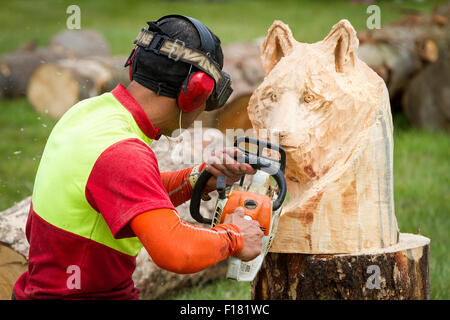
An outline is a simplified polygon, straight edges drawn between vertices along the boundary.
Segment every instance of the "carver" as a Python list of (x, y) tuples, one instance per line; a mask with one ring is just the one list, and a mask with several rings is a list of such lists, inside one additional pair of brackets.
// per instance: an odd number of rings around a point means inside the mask
[[(228, 184), (239, 180), (242, 175), (256, 173), (249, 164), (240, 164), (233, 160), (237, 149), (226, 149), (217, 153), (208, 161), (192, 168), (171, 172), (159, 172), (156, 156), (150, 148), (151, 142), (162, 134), (169, 135), (180, 126), (187, 128), (201, 112), (217, 109), (224, 105), (231, 92), (229, 75), (222, 71), (223, 57), (219, 39), (205, 26), (197, 20), (179, 15), (170, 15), (149, 23), (149, 27), (140, 32), (126, 66), (130, 67), (131, 84), (126, 88), (119, 84), (113, 91), (79, 102), (68, 111), (55, 126), (48, 139), (36, 176), (26, 231), (30, 245), (28, 270), (16, 282), (13, 292), (14, 299), (138, 299), (139, 293), (132, 280), (138, 253), (144, 246), (157, 266), (178, 273), (195, 273), (231, 256), (235, 256), (245, 261), (253, 259), (260, 253), (262, 232), (257, 222), (244, 219), (240, 208), (223, 223), (211, 229), (199, 227), (183, 222), (174, 208), (189, 199), (198, 173), (206, 169), (215, 176), (226, 175)], [(207, 187), (210, 192), (215, 189), (215, 179), (210, 179)]]

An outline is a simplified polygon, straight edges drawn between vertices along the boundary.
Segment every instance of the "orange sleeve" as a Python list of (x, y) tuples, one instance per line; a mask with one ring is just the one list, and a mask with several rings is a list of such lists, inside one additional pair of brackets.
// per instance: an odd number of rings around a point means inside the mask
[[(193, 167), (182, 169), (183, 170), (161, 172), (161, 180), (163, 185), (167, 191), (172, 202), (175, 208), (176, 207), (187, 201), (191, 198), (192, 188), (190, 184), (188, 179)], [(203, 163), (200, 167), (200, 172), (207, 163)]]
[(197, 272), (214, 265), (230, 256), (239, 254), (243, 246), (243, 235), (238, 227), (233, 224), (222, 224), (218, 225), (213, 228), (205, 228), (196, 226), (182, 221), (175, 210), (167, 209), (157, 209), (146, 212), (135, 217), (131, 222), (132, 230), (142, 243), (153, 260), (158, 266), (169, 271), (182, 274)]

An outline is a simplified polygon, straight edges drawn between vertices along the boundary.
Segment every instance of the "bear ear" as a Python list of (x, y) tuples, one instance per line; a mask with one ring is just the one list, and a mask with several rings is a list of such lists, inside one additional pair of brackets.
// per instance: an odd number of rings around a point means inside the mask
[(293, 37), (290, 28), (285, 24), (279, 20), (275, 20), (270, 28), (269, 27), (268, 33), (262, 44), (261, 49), (261, 53), (262, 63), (264, 67), (267, 75), (279, 61), (290, 52), (294, 45), (296, 41)]
[(322, 42), (334, 55), (335, 66), (336, 72), (344, 72), (347, 68), (355, 66), (354, 65), (359, 44), (359, 42), (355, 30), (348, 20), (343, 19), (333, 26), (329, 34)]

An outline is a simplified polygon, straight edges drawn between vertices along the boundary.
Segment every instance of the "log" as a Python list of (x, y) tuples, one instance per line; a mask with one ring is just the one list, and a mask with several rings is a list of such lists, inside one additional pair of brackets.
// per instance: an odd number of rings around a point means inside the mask
[(109, 48), (107, 42), (100, 33), (90, 30), (73, 30), (71, 31), (64, 31), (54, 36), (48, 46), (43, 48), (38, 48), (35, 41), (25, 45), (16, 51), (6, 54), (0, 58), (0, 98), (9, 98), (21, 96), (25, 96), (29, 79), (36, 69), (42, 65), (62, 59), (76, 58), (83, 58), (91, 56), (109, 56)]
[(327, 254), (321, 255), (268, 253), (257, 277), (252, 284), (252, 299), (259, 300), (314, 300), (318, 299), (323, 300), (347, 299), (354, 300), (415, 300), (430, 299), (429, 252), (429, 239), (419, 235), (401, 233), (400, 242), (396, 245), (376, 251), (354, 254), (331, 255)]
[(250, 42), (237, 43), (223, 46), (224, 60), (224, 65), (223, 70), (230, 74), (232, 81), (233, 92), (224, 107), (216, 111), (206, 112), (202, 113), (198, 119), (202, 121), (204, 126), (216, 128), (225, 133), (227, 129), (241, 129), (246, 130), (251, 128), (251, 123), (248, 117), (246, 109), (251, 95), (264, 78), (264, 71), (259, 57), (261, 40), (257, 39)]
[(423, 128), (431, 130), (441, 130), (450, 131), (450, 45), (442, 53), (438, 61), (429, 65), (420, 73), (413, 78), (404, 92), (402, 103), (403, 112), (412, 125), (418, 128)]
[(110, 49), (108, 43), (100, 32), (92, 30), (64, 30), (56, 35), (52, 38), (49, 46), (56, 52), (65, 52), (72, 57), (76, 57), (81, 58), (95, 56), (110, 56)]
[[(258, 132), (268, 132), (268, 139), (279, 144), (286, 150), (287, 160), (285, 173), (290, 200), (283, 208), (275, 237), (262, 269), (252, 285), (254, 299), (376, 299), (429, 298), (428, 249), (429, 239), (420, 236), (400, 234), (394, 210), (393, 187), (393, 126), (388, 91), (384, 80), (358, 57), (358, 36), (349, 21), (343, 19), (333, 26), (329, 34), (321, 41), (311, 44), (297, 42), (288, 26), (276, 20), (269, 29), (260, 51), (266, 77), (250, 98), (248, 112), (253, 128)], [(379, 291), (369, 291), (364, 288), (367, 280), (366, 269), (373, 263), (379, 272)]]
[(103, 93), (111, 90), (119, 83), (127, 86), (129, 82), (129, 78), (127, 70), (123, 66), (126, 57), (92, 57), (89, 59), (65, 59), (46, 64), (38, 68), (30, 78), (27, 93), (28, 100), (37, 111), (47, 114), (55, 119), (59, 119), (68, 109), (81, 100), (99, 95)]
[(10, 98), (22, 96), (26, 95), (26, 89), (28, 85), (29, 78), (37, 68), (43, 64), (57, 60), (66, 57), (64, 53), (56, 53), (46, 48), (21, 49), (4, 56), (0, 59), (0, 98)]
[(440, 8), (431, 14), (423, 14), (407, 15), (402, 19), (385, 25), (380, 29), (367, 30), (359, 33), (358, 37), (360, 41), (360, 45), (358, 53), (359, 57), (380, 75), (386, 83), (391, 99), (399, 96), (401, 97), (411, 78), (421, 72), (427, 65), (436, 61), (439, 57), (439, 51), (443, 52), (443, 48), (447, 48), (449, 40), (449, 30), (448, 25), (450, 17), (448, 5)]
[(28, 255), (29, 245), (26, 238), (25, 232), (25, 228), (31, 197), (28, 197), (23, 200), (12, 207), (0, 213), (0, 300), (10, 299), (12, 293), (12, 289), (18, 277), (26, 271), (28, 267)]
[[(20, 275), (28, 268), (27, 263), (29, 247), (25, 233), (26, 222), (30, 205), (31, 197), (28, 197), (12, 207), (0, 213), (0, 299), (10, 299), (13, 286)], [(227, 265), (225, 261), (221, 262), (216, 265), (194, 274), (176, 274), (162, 269), (156, 266), (144, 248), (138, 253), (136, 269), (133, 275), (133, 281), (140, 290), (140, 299), (154, 299), (161, 298), (178, 290), (197, 284), (225, 277)], [(205, 148), (212, 150), (222, 147), (223, 137), (220, 131), (214, 129), (204, 130), (205, 135), (201, 136), (202, 142), (196, 144), (194, 139), (188, 139), (194, 132), (186, 131), (182, 139), (170, 143), (162, 137), (160, 141), (155, 141), (152, 147), (158, 159), (160, 170), (176, 170), (193, 165), (189, 162), (184, 163), (180, 161), (184, 158), (179, 156), (179, 150), (188, 150), (194, 160), (196, 154), (205, 152)], [(189, 214), (189, 202), (177, 207), (177, 210), (184, 221), (199, 225)], [(211, 216), (215, 205), (216, 196), (213, 196), (211, 201), (202, 201), (200, 212), (205, 216)]]

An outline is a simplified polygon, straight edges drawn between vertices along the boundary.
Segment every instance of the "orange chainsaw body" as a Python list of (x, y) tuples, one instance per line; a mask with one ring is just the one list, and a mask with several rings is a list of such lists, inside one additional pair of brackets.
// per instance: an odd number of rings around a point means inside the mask
[(222, 214), (220, 223), (223, 223), (227, 215), (233, 213), (237, 207), (241, 206), (244, 210), (244, 214), (259, 222), (261, 228), (265, 236), (268, 236), (270, 227), (271, 215), (271, 207), (272, 205), (270, 197), (260, 194), (252, 192), (247, 191), (235, 190), (228, 195), (228, 198)]

